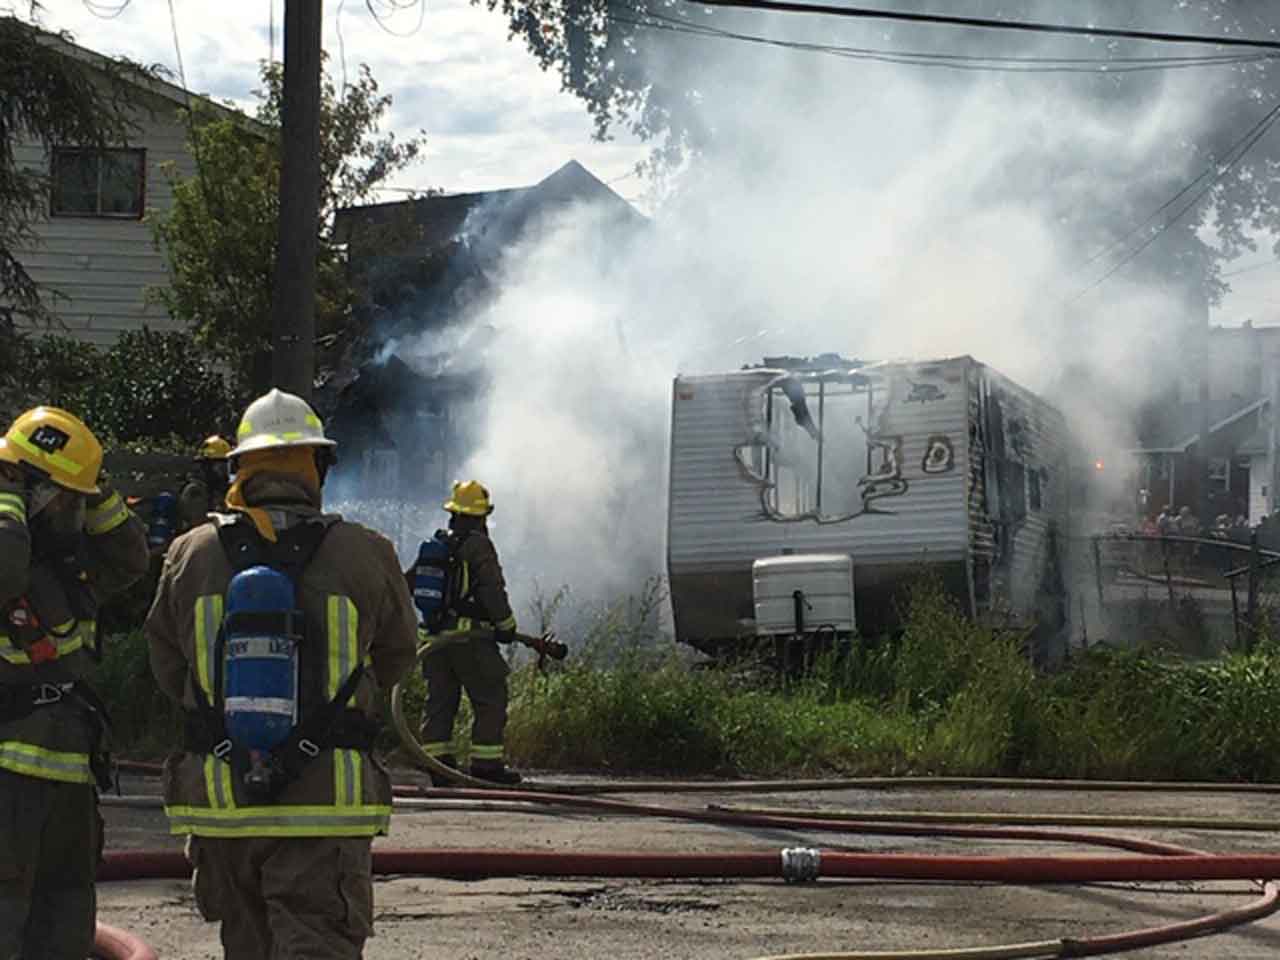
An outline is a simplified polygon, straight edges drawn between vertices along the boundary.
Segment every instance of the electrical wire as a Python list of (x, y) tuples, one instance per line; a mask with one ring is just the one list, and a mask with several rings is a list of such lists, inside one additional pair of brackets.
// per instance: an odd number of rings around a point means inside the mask
[(124, 0), (118, 5), (114, 7), (91, 0), (82, 0), (83, 5), (88, 12), (96, 18), (102, 20), (114, 20), (121, 16), (131, 4), (132, 0)]
[(1115, 74), (1255, 63), (1274, 60), (1280, 53), (1222, 54), (1186, 57), (1149, 57), (1075, 58), (988, 56), (915, 51), (784, 40), (691, 22), (650, 12), (644, 20), (615, 15), (613, 22), (641, 28), (688, 35), (727, 39), (785, 49), (816, 53), (863, 61), (970, 71), (1010, 73), (1060, 73)]
[(1273, 267), (1280, 262), (1280, 258), (1274, 257), (1264, 262), (1222, 273), (1220, 276), (1224, 279), (1255, 271), (1266, 268)]
[(403, 39), (412, 37), (420, 31), (425, 19), (426, 0), (407, 0), (407, 2), (397, 2), (397, 0), (387, 0), (391, 9), (398, 12), (410, 9), (416, 5), (419, 13), (417, 23), (411, 31), (404, 33), (391, 29), (375, 8), (373, 0), (365, 0), (366, 8), (380, 28), (386, 33), (392, 36)]
[[(177, 62), (181, 87), (185, 103), (186, 122), (199, 192), (206, 209), (217, 217), (220, 222), (226, 222), (219, 203), (216, 211), (212, 202), (196, 126), (189, 87), (186, 79), (179, 32), (173, 0), (168, 0), (168, 8), (175, 54)], [(226, 288), (234, 306), (246, 316), (250, 315), (240, 302), (240, 296), (236, 284)]]
[(345, 41), (342, 26), (342, 18), (343, 10), (346, 0), (339, 0), (335, 15), (335, 22), (336, 32), (339, 48), (341, 76), (341, 89), (340, 100), (344, 100), (348, 84), (347, 62), (345, 51)]
[[(1221, 161), (1216, 161), (1211, 163), (1192, 180), (1157, 208), (1147, 217), (1124, 235), (1090, 257), (1082, 265), (1087, 266), (1121, 249), (1145, 227), (1149, 225), (1161, 214), (1216, 171), (1221, 170)], [(1224, 152), (1224, 158), (1228, 158), (1258, 131), (1270, 122), (1276, 111), (1274, 109), (1261, 118)]]
[(1179, 34), (1144, 30), (1070, 25), (1031, 21), (1020, 21), (851, 7), (833, 6), (789, 0), (685, 0), (691, 4), (707, 7), (737, 8), (770, 12), (804, 13), (862, 19), (883, 19), (924, 24), (1066, 35), (1139, 40), (1153, 42), (1245, 47), (1263, 49), (1280, 50), (1280, 41), (1263, 40), (1240, 37)]
[[(1239, 141), (1228, 150), (1226, 156), (1232, 159), (1214, 166), (1216, 171), (1192, 198), (1135, 247), (1131, 249), (1097, 279), (1069, 298), (1069, 302), (1077, 301), (1100, 286), (1134, 260), (1192, 209), (1228, 174), (1233, 170), (1259, 140), (1269, 132), (1280, 117), (1280, 101), (1252, 128), (1243, 141)], [(1202, 173), (1193, 183), (1181, 189), (1174, 199), (1161, 206), (1161, 210), (1165, 209), (1205, 177)]]

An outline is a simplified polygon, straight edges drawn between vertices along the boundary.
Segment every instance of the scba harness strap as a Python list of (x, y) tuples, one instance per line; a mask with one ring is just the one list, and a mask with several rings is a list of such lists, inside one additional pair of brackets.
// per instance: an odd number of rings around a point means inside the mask
[[(24, 669), (33, 668), (37, 682), (0, 685), (0, 723), (19, 722), (38, 710), (65, 703), (78, 709), (90, 726), (89, 766), (99, 789), (105, 791), (117, 784), (109, 747), (113, 727), (107, 706), (91, 685), (57, 661), (65, 651), (84, 649), (97, 662), (102, 656), (101, 625), (97, 620), (97, 609), (84, 567), (74, 554), (63, 552), (53, 555), (38, 551), (37, 558), (59, 584), (69, 605), (71, 618), (67, 627), (61, 630), (45, 623), (42, 615), (25, 594), (0, 608), (0, 630), (7, 634), (13, 649), (8, 656), (11, 660), (20, 654)], [(77, 633), (85, 621), (93, 622), (93, 639), (77, 637)], [(63, 643), (74, 638), (75, 644)]]
[[(213, 677), (213, 702), (209, 701), (196, 676), (191, 684), (198, 706), (185, 717), (185, 747), (191, 753), (210, 754), (231, 765), (251, 795), (262, 800), (273, 800), (291, 783), (301, 776), (308, 763), (326, 749), (370, 749), (379, 727), (360, 710), (345, 707), (364, 677), (364, 664), (358, 661), (332, 699), (302, 701), (302, 718), (282, 744), (272, 750), (263, 775), (249, 775), (253, 764), (248, 750), (232, 742), (226, 727), (223, 663), (226, 641), (226, 622), (224, 618), (215, 643), (214, 663), (219, 665)], [(267, 566), (289, 575), (300, 595), (302, 575), (324, 540), (331, 524), (321, 519), (304, 522), (282, 532), (278, 543), (270, 543), (259, 536), (253, 524), (243, 519), (218, 525), (219, 539), (235, 574), (256, 566)], [(295, 622), (301, 621), (306, 629), (300, 596), (295, 596), (295, 610), (284, 615), (284, 630), (296, 636)], [(312, 669), (303, 673), (304, 688), (320, 689)], [(317, 657), (302, 655), (303, 668)]]
[(63, 670), (50, 671), (46, 669), (44, 673), (52, 678), (41, 683), (0, 685), (0, 724), (23, 719), (38, 710), (65, 702), (76, 707), (87, 716), (92, 728), (92, 741), (89, 752), (89, 765), (99, 789), (105, 791), (115, 785), (115, 771), (107, 744), (111, 731), (111, 721), (105, 704), (91, 686)]

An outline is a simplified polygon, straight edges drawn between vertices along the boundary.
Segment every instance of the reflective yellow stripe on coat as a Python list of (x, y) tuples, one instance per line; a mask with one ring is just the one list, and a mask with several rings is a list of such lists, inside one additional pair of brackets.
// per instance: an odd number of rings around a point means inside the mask
[[(165, 806), (173, 833), (220, 837), (287, 836), (370, 836), (387, 832), (391, 806), (364, 802), (364, 759), (358, 749), (331, 750), (334, 780), (332, 804), (287, 805), (248, 805), (236, 799), (234, 771), (229, 763), (209, 755), (203, 758), (204, 804), (172, 804)], [(361, 660), (358, 639), (359, 613), (348, 597), (330, 596), (326, 603), (326, 644), (325, 695), (334, 698)], [(213, 702), (214, 682), (223, 666), (217, 660), (217, 639), (224, 613), (222, 596), (199, 597), (195, 611), (195, 674), (209, 702)], [(324, 753), (314, 762), (325, 763)]]
[(118, 493), (112, 493), (103, 503), (91, 509), (86, 512), (85, 529), (89, 535), (96, 536), (109, 533), (125, 523), (130, 515), (130, 511)]
[(21, 495), (7, 492), (0, 492), (0, 516), (9, 516), (25, 524), (27, 519), (27, 512), (25, 500)]
[(71, 783), (89, 784), (94, 782), (88, 755), (84, 753), (56, 751), (15, 740), (0, 740), (0, 768), (15, 773), (36, 778)]
[[(54, 628), (54, 632), (45, 636), (55, 647), (60, 658), (82, 649), (92, 650), (96, 629), (96, 621), (83, 621), (77, 622), (73, 620)], [(0, 633), (0, 659), (14, 665), (30, 665), (31, 659), (27, 652), (13, 643), (11, 636), (6, 633)]]
[[(347, 597), (330, 596), (327, 603), (328, 666), (326, 673), (326, 696), (330, 699), (336, 697), (360, 661), (358, 638), (359, 613), (353, 602)], [(349, 808), (358, 806), (362, 799), (363, 778), (362, 759), (358, 751), (349, 749), (337, 749), (334, 753), (334, 797), (336, 806)], [(348, 701), (348, 706), (355, 703), (354, 693)]]

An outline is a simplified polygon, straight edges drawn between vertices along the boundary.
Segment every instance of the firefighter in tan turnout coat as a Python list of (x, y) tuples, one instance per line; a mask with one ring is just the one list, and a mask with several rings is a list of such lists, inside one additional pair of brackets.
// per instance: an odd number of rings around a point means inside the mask
[(470, 775), (503, 785), (521, 782), (521, 774), (504, 763), (504, 734), (507, 721), (509, 668), (499, 645), (513, 642), (517, 626), (508, 598), (504, 574), (485, 520), (494, 510), (488, 489), (474, 480), (455, 483), (451, 499), (443, 505), (451, 516), (448, 532), (452, 586), (446, 602), (445, 619), (438, 629), (424, 628), (419, 631), (425, 644), (423, 671), (428, 690), (422, 729), (423, 746), (427, 753), (449, 767), (458, 764), (452, 741), (454, 724), (464, 689), (472, 702), (473, 718)]
[[(165, 764), (165, 801), (173, 832), (188, 835), (197, 905), (205, 919), (221, 922), (221, 941), (229, 959), (358, 958), (372, 926), (371, 837), (387, 831), (391, 806), (391, 780), (370, 752), (379, 695), (405, 676), (415, 660), (415, 615), (391, 542), (361, 526), (321, 512), (321, 489), (334, 444), (325, 438), (320, 421), (303, 399), (274, 389), (246, 410), (231, 457), (235, 480), (226, 497), (230, 511), (178, 538), (168, 552), (156, 598), (146, 624), (153, 670), (163, 692), (183, 705), (187, 719), (185, 751)], [(291, 649), (296, 659), (296, 709), (289, 736), (267, 752), (246, 750), (235, 735), (238, 709), (278, 709), (236, 693), (232, 666), (259, 638), (237, 642), (233, 578), (261, 576), (265, 567), (286, 573), (297, 587), (291, 604), (299, 613), (272, 617), (257, 612), (244, 622), (251, 635), (286, 631), (297, 641), (270, 647), (269, 658)]]
[(95, 787), (109, 782), (104, 706), (85, 680), (99, 652), (96, 622), (100, 598), (128, 587), (146, 572), (148, 560), (145, 528), (100, 476), (103, 449), (85, 424), (67, 411), (40, 406), (18, 417), (0, 442), (0, 960), (84, 959), (92, 946), (95, 922), (94, 878), (103, 842)]

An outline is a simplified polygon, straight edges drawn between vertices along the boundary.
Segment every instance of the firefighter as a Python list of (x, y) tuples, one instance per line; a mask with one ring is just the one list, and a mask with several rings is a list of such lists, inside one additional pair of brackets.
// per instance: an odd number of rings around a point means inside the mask
[(421, 737), (427, 753), (450, 767), (458, 765), (451, 741), (454, 723), (464, 689), (473, 705), (473, 720), (470, 775), (499, 784), (520, 783), (520, 773), (505, 766), (504, 737), (507, 715), (509, 667), (498, 645), (514, 641), (516, 628), (497, 552), (488, 534), (486, 517), (494, 511), (488, 490), (476, 481), (456, 482), (450, 500), (443, 505), (450, 514), (449, 529), (451, 543), (450, 604), (443, 629), (422, 637), (428, 648), (422, 663), (428, 691)]
[(229, 485), (228, 457), (232, 449), (228, 441), (218, 435), (212, 435), (205, 440), (196, 459), (196, 473), (180, 491), (178, 501), (180, 531), (184, 532), (206, 521), (209, 514), (224, 509), (224, 501)]
[(86, 425), (70, 413), (51, 407), (38, 407), (20, 415), (0, 441), (0, 958), (83, 958), (90, 954), (95, 925), (94, 879), (102, 848), (102, 823), (97, 810), (97, 789), (110, 782), (104, 707), (85, 679), (99, 651), (96, 621), (100, 598), (125, 588), (145, 573), (148, 559), (144, 527), (100, 475), (103, 448)]
[[(273, 389), (246, 409), (229, 460), (235, 477), (222, 512), (173, 541), (145, 627), (153, 672), (162, 691), (185, 709), (185, 749), (166, 764), (165, 803), (173, 832), (187, 835), (197, 907), (205, 919), (221, 923), (221, 940), (228, 960), (271, 957), (358, 958), (372, 929), (371, 840), (388, 829), (392, 793), (388, 774), (371, 756), (380, 691), (388, 690), (411, 670), (415, 657), (415, 619), (411, 599), (391, 543), (371, 530), (322, 512), (322, 489), (334, 446), (312, 408), (299, 397)], [(265, 746), (253, 739), (271, 719), (284, 721), (286, 736)], [(282, 576), (290, 586), (272, 608), (266, 586)], [(244, 597), (255, 601), (245, 622), (250, 639), (236, 640)]]

